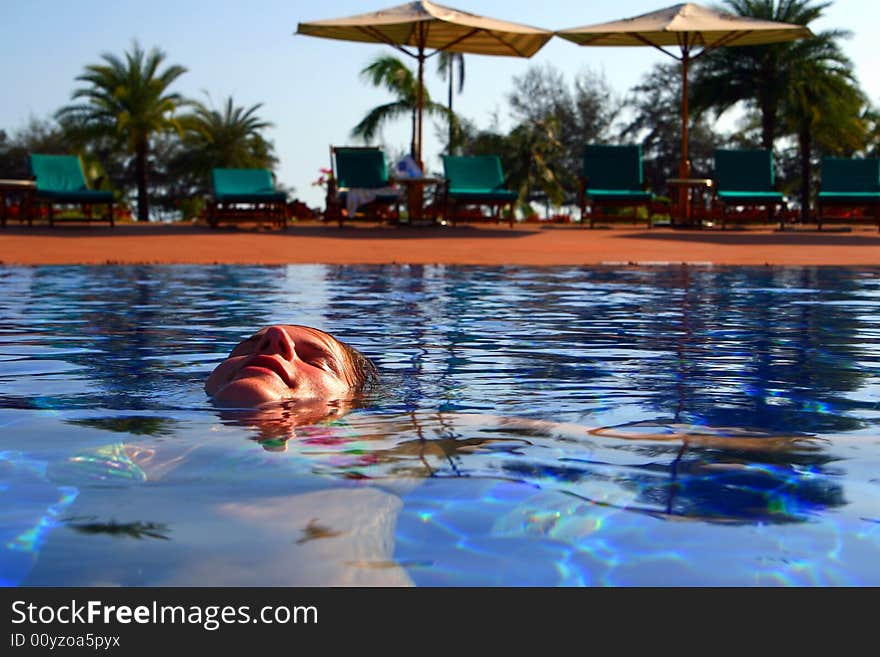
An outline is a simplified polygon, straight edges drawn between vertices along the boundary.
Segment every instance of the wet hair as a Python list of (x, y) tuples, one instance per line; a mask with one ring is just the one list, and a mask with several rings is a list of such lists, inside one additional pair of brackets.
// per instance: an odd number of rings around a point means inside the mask
[(359, 392), (368, 390), (378, 384), (380, 380), (378, 369), (372, 361), (359, 351), (346, 343), (336, 339), (341, 346), (344, 354), (349, 361), (351, 373), (351, 379), (350, 383), (355, 390)]

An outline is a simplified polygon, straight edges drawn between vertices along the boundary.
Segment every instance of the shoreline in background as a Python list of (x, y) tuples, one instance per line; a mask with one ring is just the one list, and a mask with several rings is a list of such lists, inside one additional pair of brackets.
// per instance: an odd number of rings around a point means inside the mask
[(767, 226), (723, 231), (716, 229), (690, 230), (639, 227), (585, 228), (576, 225), (523, 223), (511, 229), (505, 224), (461, 224), (457, 227), (397, 227), (360, 222), (339, 226), (308, 222), (291, 224), (286, 231), (262, 229), (252, 225), (225, 226), (215, 229), (187, 224), (119, 224), (114, 228), (98, 225), (23, 226), (13, 222), (0, 229), (0, 261), (1, 265), (130, 264), (427, 264), (554, 266), (695, 264), (699, 265), (844, 266), (880, 266), (880, 233), (874, 225), (853, 225), (849, 231), (833, 225), (821, 232), (797, 228), (780, 232)]

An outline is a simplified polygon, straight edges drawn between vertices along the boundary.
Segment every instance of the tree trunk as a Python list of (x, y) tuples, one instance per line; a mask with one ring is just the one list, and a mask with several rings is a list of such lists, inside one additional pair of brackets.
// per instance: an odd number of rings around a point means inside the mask
[(146, 168), (147, 152), (147, 144), (146, 140), (142, 140), (137, 144), (136, 151), (136, 171), (137, 193), (137, 203), (138, 207), (137, 216), (137, 221), (149, 221), (149, 212), (147, 190), (147, 172)]
[(450, 56), (448, 60), (448, 74), (449, 78), (448, 95), (448, 109), (449, 113), (448, 120), (448, 138), (447, 155), (453, 155), (453, 142), (454, 138), (453, 117), (453, 89), (454, 85), (453, 81), (454, 77), (454, 71), (453, 60)]
[(811, 168), (810, 164), (812, 145), (812, 136), (809, 126), (805, 126), (799, 133), (798, 138), (800, 154), (801, 182), (801, 219), (802, 223), (807, 223), (810, 219), (811, 179)]
[(411, 142), (410, 155), (415, 158), (416, 144), (417, 122), (417, 112), (415, 107), (412, 112), (412, 133)]
[(773, 80), (775, 80), (774, 69), (765, 64), (762, 68), (761, 75), (762, 81), (758, 83), (763, 87), (759, 93), (759, 105), (761, 114), (762, 136), (762, 148), (772, 151), (776, 133), (777, 116), (780, 94), (773, 86)]
[(762, 147), (768, 150), (772, 150), (775, 136), (776, 112), (776, 106), (774, 102), (768, 98), (761, 99), (762, 133)]

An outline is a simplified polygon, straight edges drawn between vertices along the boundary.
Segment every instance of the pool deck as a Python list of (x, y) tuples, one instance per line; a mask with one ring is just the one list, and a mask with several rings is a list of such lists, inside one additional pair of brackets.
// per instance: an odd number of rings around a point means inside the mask
[(880, 234), (874, 226), (854, 226), (845, 231), (836, 226), (820, 232), (798, 228), (783, 232), (761, 227), (722, 231), (714, 229), (688, 230), (625, 227), (588, 229), (573, 225), (518, 224), (513, 228), (491, 224), (470, 224), (453, 227), (398, 227), (360, 223), (341, 227), (310, 222), (293, 224), (285, 231), (262, 229), (255, 226), (226, 226), (216, 229), (186, 224), (119, 224), (115, 228), (91, 225), (62, 225), (54, 228), (9, 224), (0, 230), (0, 265), (77, 264), (287, 264), (306, 263), (345, 264), (457, 264), (480, 265), (631, 265), (690, 264), (783, 266), (792, 265), (880, 266)]

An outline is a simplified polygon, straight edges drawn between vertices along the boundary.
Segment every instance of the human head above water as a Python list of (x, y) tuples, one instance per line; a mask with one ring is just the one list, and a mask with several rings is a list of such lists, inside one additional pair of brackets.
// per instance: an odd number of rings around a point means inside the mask
[(272, 402), (288, 400), (318, 401), (347, 400), (378, 381), (378, 372), (372, 362), (358, 351), (327, 333), (311, 327), (296, 325), (273, 325), (262, 329), (236, 346), (225, 360), (217, 366), (209, 376), (205, 384), (205, 392), (221, 405), (239, 407), (255, 407)]

